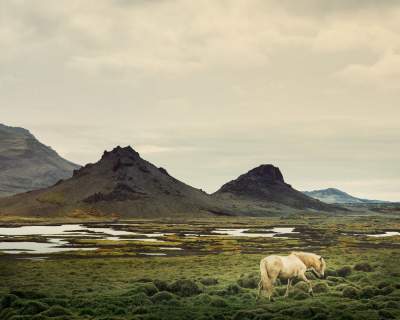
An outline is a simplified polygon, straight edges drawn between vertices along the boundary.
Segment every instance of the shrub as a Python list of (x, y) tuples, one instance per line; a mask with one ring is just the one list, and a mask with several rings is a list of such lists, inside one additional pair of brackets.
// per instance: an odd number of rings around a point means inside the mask
[(342, 295), (343, 297), (353, 299), (357, 299), (359, 295), (359, 291), (355, 288), (351, 286), (345, 286), (342, 291)]
[(310, 319), (313, 314), (310, 308), (306, 306), (297, 306), (299, 307), (295, 307), (287, 308), (283, 309), (280, 313), (284, 315), (295, 316), (293, 317), (300, 318), (305, 318)]
[(39, 299), (46, 298), (46, 294), (45, 296), (44, 294), (32, 291), (27, 291), (13, 290), (9, 293), (15, 295), (20, 298), (26, 299), (30, 299), (34, 300), (35, 299)]
[(327, 320), (328, 318), (327, 314), (325, 313), (319, 313), (317, 314), (313, 317), (310, 319), (315, 320)]
[(309, 296), (310, 295), (305, 292), (296, 288), (293, 293), (292, 298), (296, 300), (303, 300), (308, 298)]
[(165, 281), (156, 279), (156, 280), (153, 281), (153, 283), (157, 288), (160, 291), (167, 291), (168, 289), (168, 283)]
[(59, 298), (45, 298), (40, 300), (42, 301), (42, 302), (47, 304), (48, 305), (59, 305), (63, 307), (67, 307), (68, 305), (68, 300)]
[(147, 295), (147, 296), (151, 296), (158, 292), (158, 290), (156, 286), (152, 283), (144, 283), (140, 285), (133, 288), (126, 292), (124, 295), (128, 296), (135, 295), (141, 293), (143, 293)]
[(149, 278), (143, 277), (144, 278), (140, 278), (136, 280), (136, 282), (143, 283), (149, 283), (153, 281), (153, 280)]
[(56, 305), (51, 307), (50, 308), (42, 313), (44, 315), (49, 317), (53, 317), (66, 316), (71, 315), (71, 312), (67, 309), (63, 307)]
[(140, 306), (152, 304), (152, 302), (145, 293), (139, 293), (130, 297), (130, 303), (131, 303), (135, 306)]
[(338, 274), (336, 270), (331, 268), (327, 268), (325, 271), (325, 275), (326, 277), (331, 276), (332, 276), (336, 277)]
[(254, 274), (249, 274), (251, 275), (242, 275), (237, 282), (239, 285), (240, 286), (244, 288), (248, 288), (253, 289), (258, 287), (259, 279), (258, 275)]
[(226, 301), (222, 298), (221, 297), (213, 296), (211, 298), (210, 304), (211, 306), (220, 308), (222, 307), (226, 307), (227, 305)]
[(168, 291), (178, 294), (180, 296), (187, 297), (195, 295), (201, 293), (201, 289), (199, 287), (194, 281), (186, 279), (181, 279), (174, 282), (169, 286), (169, 290)]
[(392, 310), (388, 309), (381, 309), (383, 310), (379, 310), (378, 315), (379, 313), (380, 318), (385, 319), (396, 319), (396, 317), (394, 313), (393, 314)]
[(361, 262), (363, 263), (358, 263), (354, 266), (354, 270), (358, 271), (371, 272), (373, 271), (373, 268), (369, 263), (365, 262)]
[(245, 300), (250, 301), (248, 300), (253, 301), (256, 299), (256, 296), (251, 293), (247, 292), (245, 293), (240, 295), (240, 300), (243, 301), (247, 301)]
[(276, 295), (280, 296), (284, 296), (284, 295), (286, 292), (286, 287), (278, 287), (274, 288), (274, 293), (276, 293)]
[(351, 267), (349, 266), (344, 266), (337, 270), (337, 272), (338, 276), (342, 277), (346, 277), (350, 275), (352, 271)]
[(87, 315), (90, 316), (95, 316), (95, 311), (90, 308), (82, 308), (81, 310), (80, 308), (79, 314), (83, 316)]
[(163, 302), (165, 301), (169, 301), (175, 298), (175, 297), (176, 296), (171, 293), (166, 291), (157, 292), (157, 293), (151, 297), (151, 300), (155, 303)]
[(223, 291), (223, 293), (229, 295), (235, 295), (241, 292), (242, 291), (241, 287), (236, 284), (229, 284)]
[(393, 301), (389, 301), (383, 304), (383, 308), (389, 308), (396, 309), (400, 309), (400, 302)]
[(335, 319), (342, 320), (353, 320), (354, 318), (352, 314), (350, 312), (346, 311), (339, 311), (339, 309), (336, 316), (335, 314)]
[(212, 299), (210, 295), (205, 293), (201, 293), (203, 294), (198, 295), (195, 299), (196, 302), (202, 304), (208, 304), (210, 303)]
[(200, 281), (200, 283), (206, 286), (209, 286), (218, 284), (218, 279), (209, 277), (205, 278), (202, 278)]
[(34, 315), (42, 312), (48, 308), (48, 307), (46, 304), (35, 301), (28, 301), (22, 309), (21, 308), (20, 314), (25, 315)]
[(270, 320), (274, 317), (273, 316), (272, 314), (268, 312), (263, 312), (265, 313), (260, 314), (255, 317), (255, 320)]
[(343, 281), (345, 280), (340, 277), (328, 276), (327, 279), (327, 281), (335, 283), (345, 282)]
[(1, 307), (3, 308), (7, 308), (11, 306), (14, 302), (18, 300), (18, 296), (17, 296), (13, 294), (8, 294), (4, 296), (1, 302)]
[(309, 285), (305, 282), (301, 282), (297, 283), (294, 287), (296, 289), (300, 290), (304, 292), (308, 292), (309, 290)]
[(316, 293), (324, 293), (329, 291), (329, 288), (327, 284), (323, 282), (319, 282), (314, 285), (313, 286), (313, 291)]
[(150, 311), (149, 310), (147, 307), (143, 306), (138, 306), (140, 307), (136, 307), (133, 311), (133, 313), (138, 315), (139, 314), (146, 314)]
[(382, 289), (386, 287), (390, 286), (390, 283), (386, 281), (383, 281), (381, 282), (376, 286), (380, 289)]
[(327, 312), (326, 307), (327, 306), (323, 305), (319, 307), (317, 306), (311, 306), (310, 309), (313, 315), (314, 315), (313, 319), (315, 319), (315, 316), (319, 315), (320, 317), (316, 318), (319, 319), (326, 319), (327, 317)]
[(0, 310), (0, 319), (5, 320), (7, 320), (16, 315), (16, 311), (14, 309), (10, 308), (4, 308)]
[(371, 286), (367, 286), (363, 288), (362, 288), (360, 292), (360, 297), (363, 298), (367, 298), (365, 299), (371, 298), (378, 294), (378, 291), (376, 287)]
[(385, 286), (387, 287), (383, 287), (382, 289), (379, 289), (379, 293), (383, 295), (387, 295), (393, 292), (394, 290), (395, 289), (391, 286)]
[(253, 312), (251, 311), (241, 310), (234, 314), (234, 317), (233, 315), (232, 320), (251, 320), (256, 319), (257, 315)]
[(158, 288), (152, 283), (146, 283), (141, 286), (141, 287), (143, 291), (147, 296), (151, 296), (157, 293), (158, 292)]
[(340, 284), (336, 286), (335, 287), (334, 289), (338, 291), (344, 291), (342, 290), (346, 288), (350, 285), (346, 284)]

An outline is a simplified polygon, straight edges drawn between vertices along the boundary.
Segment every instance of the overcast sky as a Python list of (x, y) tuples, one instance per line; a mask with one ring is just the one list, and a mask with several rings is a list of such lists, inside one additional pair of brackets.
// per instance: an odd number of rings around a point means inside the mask
[(194, 186), (213, 192), (224, 183), (262, 163), (271, 163), (281, 168), (286, 181), (301, 190), (336, 187), (357, 196), (400, 201), (400, 1), (368, 0), (253, 0), (168, 1), (164, 0), (87, 0), (83, 1), (65, 0), (1, 0), (0, 5), (0, 123), (27, 128), (44, 143), (51, 146), (64, 157), (80, 164), (97, 161), (104, 150), (119, 145), (131, 145), (146, 159), (167, 169), (174, 176)]

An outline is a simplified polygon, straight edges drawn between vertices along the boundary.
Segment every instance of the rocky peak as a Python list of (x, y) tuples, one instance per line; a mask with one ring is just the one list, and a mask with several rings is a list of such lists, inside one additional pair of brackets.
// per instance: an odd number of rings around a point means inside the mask
[(131, 167), (136, 164), (142, 164), (146, 162), (140, 157), (139, 153), (134, 150), (131, 146), (124, 147), (116, 146), (113, 150), (109, 151), (104, 151), (100, 161), (94, 164), (88, 164), (83, 167), (79, 169), (74, 171), (73, 176), (76, 177), (83, 176), (87, 174), (94, 168), (100, 168), (98, 167), (107, 168), (112, 168), (112, 171), (118, 171), (123, 168)]
[(263, 164), (251, 170), (245, 174), (240, 177), (239, 178), (239, 179), (250, 178), (255, 180), (259, 180), (260, 182), (273, 183), (284, 183), (284, 179), (282, 174), (279, 168), (274, 166), (270, 164)]
[(285, 184), (283, 176), (279, 168), (274, 166), (270, 164), (265, 164), (257, 167), (240, 176), (236, 179), (229, 182), (222, 186), (217, 192), (225, 192), (239, 194), (245, 194), (257, 196), (257, 195), (261, 195), (272, 187), (277, 186), (282, 186), (289, 189), (291, 185)]
[(113, 149), (114, 150), (108, 151), (104, 151), (102, 158), (101, 157), (102, 160), (107, 159), (120, 159), (125, 158), (135, 160), (139, 159), (140, 157), (139, 153), (134, 150), (131, 146), (123, 147), (118, 146)]

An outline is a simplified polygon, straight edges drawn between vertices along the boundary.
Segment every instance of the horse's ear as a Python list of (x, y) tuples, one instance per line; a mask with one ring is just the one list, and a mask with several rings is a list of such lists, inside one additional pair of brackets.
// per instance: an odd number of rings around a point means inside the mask
[(323, 259), (323, 257), (321, 255), (319, 260), (322, 261)]

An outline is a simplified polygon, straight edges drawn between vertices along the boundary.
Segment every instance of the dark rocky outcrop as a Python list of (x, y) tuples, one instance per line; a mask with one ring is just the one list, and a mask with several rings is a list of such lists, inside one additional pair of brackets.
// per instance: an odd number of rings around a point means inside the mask
[(296, 190), (289, 184), (285, 182), (280, 169), (270, 164), (265, 164), (257, 167), (240, 176), (236, 179), (229, 182), (222, 186), (213, 196), (220, 199), (222, 198), (226, 199), (229, 198), (236, 201), (254, 201), (260, 206), (278, 204), (302, 210), (313, 209), (313, 210), (332, 211), (338, 209), (311, 198)]

